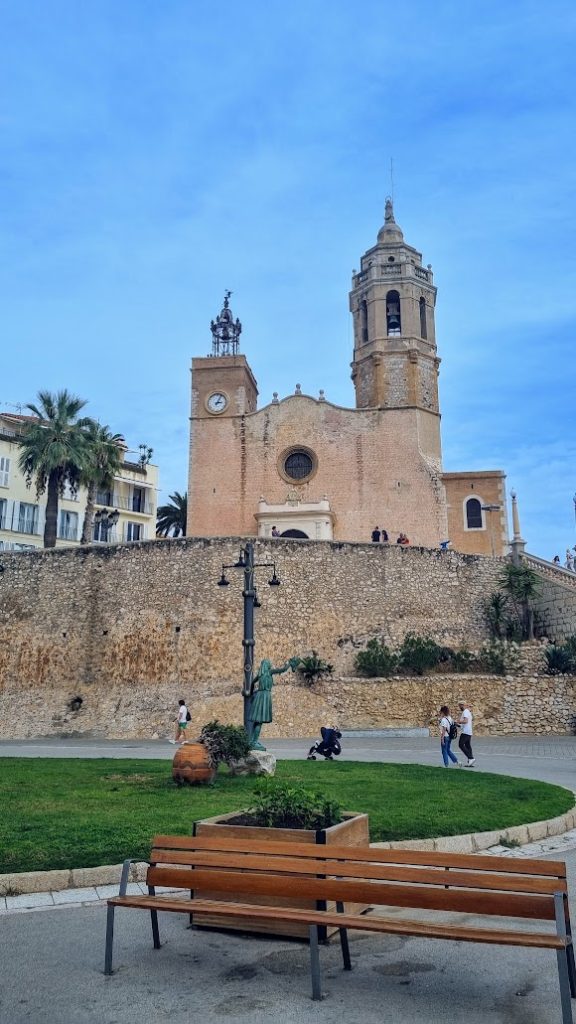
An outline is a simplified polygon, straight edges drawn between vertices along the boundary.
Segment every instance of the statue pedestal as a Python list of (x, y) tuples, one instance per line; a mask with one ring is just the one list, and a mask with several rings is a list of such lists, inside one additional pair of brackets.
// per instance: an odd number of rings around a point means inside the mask
[(271, 776), (275, 775), (276, 760), (275, 756), (268, 752), (254, 749), (249, 752), (245, 759), (230, 764), (230, 773), (234, 775), (264, 775)]

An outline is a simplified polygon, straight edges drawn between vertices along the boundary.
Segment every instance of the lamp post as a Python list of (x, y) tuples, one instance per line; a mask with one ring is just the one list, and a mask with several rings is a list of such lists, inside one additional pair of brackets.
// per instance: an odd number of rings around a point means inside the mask
[[(482, 510), (488, 513), (496, 512), (501, 510), (501, 506), (497, 504), (484, 504), (480, 506)], [(489, 527), (492, 557), (495, 557), (494, 542), (492, 523), (491, 516), (488, 522), (489, 522)]]
[(274, 562), (259, 563), (254, 561), (254, 546), (253, 542), (248, 542), (240, 549), (239, 558), (235, 564), (222, 564), (222, 573), (217, 585), (223, 587), (230, 586), (230, 581), (226, 578), (225, 569), (243, 569), (244, 573), (243, 600), (243, 658), (244, 668), (242, 693), (244, 702), (243, 715), (244, 727), (249, 732), (249, 721), (248, 717), (249, 703), (252, 692), (255, 641), (254, 636), (254, 609), (261, 606), (259, 601), (255, 584), (255, 569), (261, 567), (273, 568), (272, 577), (267, 581), (270, 587), (280, 586), (280, 580), (276, 573), (276, 567)]
[(105, 536), (105, 542), (108, 542), (108, 534), (111, 529), (115, 527), (119, 520), (120, 514), (118, 510), (109, 511), (106, 509), (101, 509), (96, 511), (94, 518), (94, 522), (102, 526)]

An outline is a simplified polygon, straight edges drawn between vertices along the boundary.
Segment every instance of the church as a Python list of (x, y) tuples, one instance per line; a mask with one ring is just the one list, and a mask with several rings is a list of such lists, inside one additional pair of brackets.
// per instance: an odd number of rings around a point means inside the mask
[(218, 318), (211, 323), (212, 351), (207, 357), (193, 357), (187, 535), (191, 536), (268, 536), (330, 541), (369, 542), (376, 527), (394, 544), (402, 533), (412, 545), (430, 548), (447, 547), (470, 554), (503, 555), (508, 551), (505, 475), (501, 470), (444, 473), (442, 465), (438, 380), (440, 364), (435, 335), (436, 289), (430, 264), (423, 266), (421, 254), (405, 241), (388, 198), (384, 223), (353, 275), (349, 299), (354, 328), (354, 346), (351, 365), (356, 407), (348, 409), (328, 401), (321, 390), (317, 397), (301, 393), (301, 388), (258, 409), (257, 379), (240, 347), (241, 324), (230, 309), (228, 292)]

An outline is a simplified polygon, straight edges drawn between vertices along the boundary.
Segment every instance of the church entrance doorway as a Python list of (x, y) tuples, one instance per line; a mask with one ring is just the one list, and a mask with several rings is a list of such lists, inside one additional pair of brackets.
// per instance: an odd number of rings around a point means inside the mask
[(281, 537), (285, 538), (300, 539), (309, 539), (308, 535), (304, 532), (300, 530), (294, 529), (290, 529), (281, 533)]

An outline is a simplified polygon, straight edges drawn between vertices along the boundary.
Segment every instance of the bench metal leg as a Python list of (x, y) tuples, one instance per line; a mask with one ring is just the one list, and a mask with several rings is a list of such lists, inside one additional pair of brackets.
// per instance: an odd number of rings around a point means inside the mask
[(571, 944), (567, 949), (567, 959), (571, 993), (572, 998), (576, 998), (576, 968), (573, 944)]
[[(347, 931), (347, 928), (339, 928), (340, 941), (343, 959), (344, 970), (352, 970)], [(344, 907), (343, 902), (337, 900), (336, 907), (338, 913), (344, 913)]]
[(312, 984), (312, 1000), (322, 1000), (321, 990), (320, 967), (319, 949), (318, 940), (318, 927), (315, 925), (309, 925), (310, 956), (310, 960)]
[[(569, 965), (570, 961), (569, 957), (570, 949), (557, 950), (557, 957), (563, 1024), (573, 1024), (571, 997), (572, 992), (571, 973)], [(564, 893), (554, 893), (555, 914), (557, 934), (566, 940), (567, 934), (564, 899)]]
[[(153, 945), (155, 949), (161, 948), (161, 946), (159, 934), (158, 919), (157, 911), (153, 909), (150, 911), (153, 940)], [(148, 894), (153, 897), (156, 895), (154, 886), (148, 885)]]
[(113, 944), (114, 926), (114, 915), (115, 907), (108, 904), (107, 911), (106, 942), (105, 955), (105, 964), (104, 971), (105, 975), (112, 975)]

